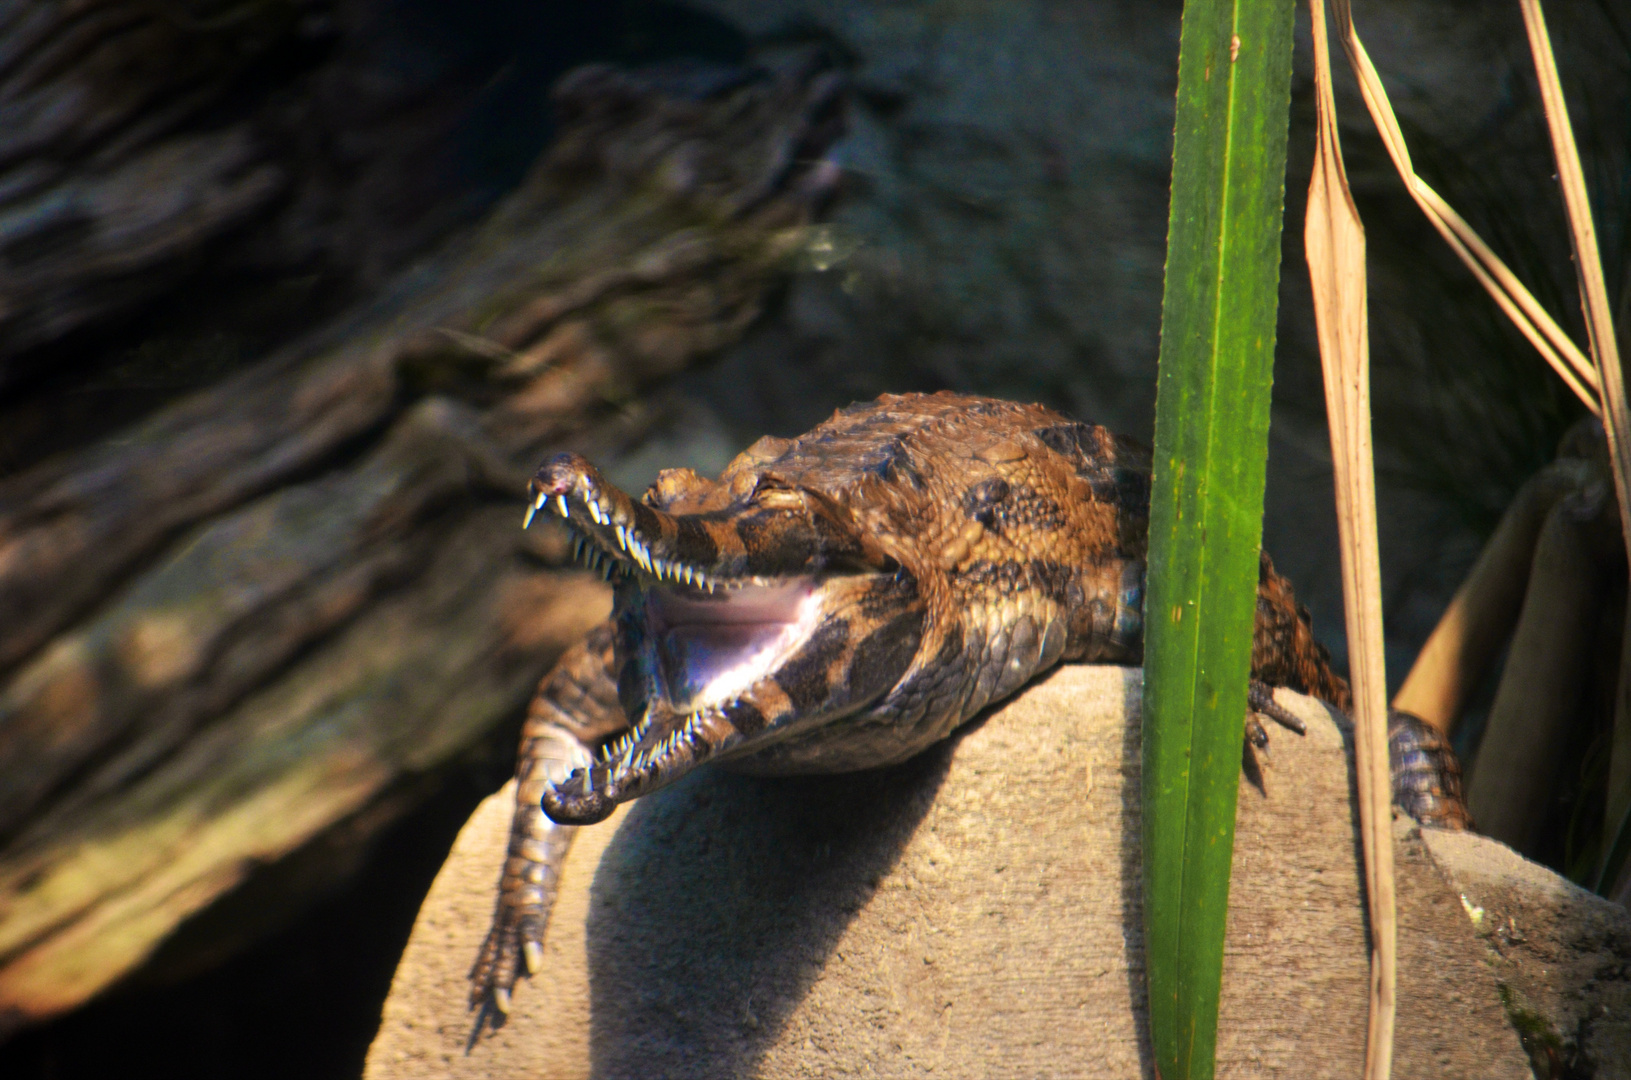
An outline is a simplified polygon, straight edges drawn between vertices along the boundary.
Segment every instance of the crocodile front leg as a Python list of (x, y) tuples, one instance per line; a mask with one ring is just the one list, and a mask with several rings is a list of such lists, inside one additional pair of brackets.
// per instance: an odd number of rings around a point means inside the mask
[(558, 889), (561, 868), (577, 828), (557, 824), (545, 817), (540, 804), (545, 787), (565, 779), (575, 769), (587, 767), (595, 758), (595, 747), (630, 726), (618, 703), (614, 676), (612, 623), (608, 622), (591, 633), (583, 642), (569, 649), (537, 688), (524, 725), (516, 777), (516, 800), (507, 856), (500, 880), (492, 926), (470, 973), (472, 1008), (483, 1007), (476, 1031), (490, 1018), (497, 1025), (509, 1011), (510, 995), (524, 963), (527, 975), (536, 974), (542, 965), (542, 939)]

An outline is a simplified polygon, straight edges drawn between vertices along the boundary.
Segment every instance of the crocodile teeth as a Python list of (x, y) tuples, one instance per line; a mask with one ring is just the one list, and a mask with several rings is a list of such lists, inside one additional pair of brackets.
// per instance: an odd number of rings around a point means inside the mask
[(542, 508), (547, 499), (547, 494), (540, 493), (529, 507), (524, 517), (523, 530), (528, 528), (538, 510)]
[(570, 513), (568, 504), (563, 493), (555, 497), (557, 512), (564, 518), (570, 518)]

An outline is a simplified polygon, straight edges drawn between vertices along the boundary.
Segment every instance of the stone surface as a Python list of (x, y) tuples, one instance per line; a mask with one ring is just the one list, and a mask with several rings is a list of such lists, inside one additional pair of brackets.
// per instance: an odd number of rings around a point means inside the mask
[[(374, 1080), (426, 1077), (825, 1076), (1150, 1076), (1143, 1002), (1139, 887), (1137, 710), (1141, 685), (1137, 669), (1067, 666), (947, 744), (897, 769), (829, 778), (755, 779), (704, 769), (583, 834), (566, 867), (561, 904), (548, 936), (549, 974), (518, 986), (509, 1024), (471, 1046), (465, 975), (489, 920), (508, 818), (508, 788), (473, 816), (427, 899), (394, 983), (365, 1073)], [(1306, 739), (1275, 730), (1258, 787), (1242, 782), (1219, 1050), (1219, 1077), (1357, 1076), (1363, 1055), (1368, 967), (1346, 731), (1316, 701), (1282, 693), (1282, 700), (1310, 722)], [(1412, 828), (1399, 830), (1400, 980), (1394, 1077), (1522, 1078), (1531, 1076), (1518, 1036), (1507, 1020), (1484, 941)]]
[(1552, 1075), (1593, 1075), (1600, 1078), (1631, 1077), (1631, 915), (1623, 906), (1584, 890), (1495, 841), (1481, 836), (1424, 830), (1421, 835), (1433, 859), (1464, 902), (1468, 914), (1488, 946), (1491, 968), (1524, 1026), (1537, 1057), (1550, 1057), (1574, 1072), (1554, 1068)]

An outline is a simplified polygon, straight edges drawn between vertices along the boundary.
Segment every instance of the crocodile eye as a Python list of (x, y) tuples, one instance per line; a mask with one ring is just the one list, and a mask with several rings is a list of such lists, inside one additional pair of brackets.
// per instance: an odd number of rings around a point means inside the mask
[(965, 496), (965, 509), (969, 516), (989, 529), (995, 528), (999, 517), (999, 507), (1011, 494), (1011, 485), (1005, 480), (999, 477), (985, 480), (969, 489)]

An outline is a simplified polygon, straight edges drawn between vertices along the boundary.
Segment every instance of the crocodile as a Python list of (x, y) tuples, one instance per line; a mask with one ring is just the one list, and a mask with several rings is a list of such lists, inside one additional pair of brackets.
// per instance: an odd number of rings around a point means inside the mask
[[(759, 774), (837, 772), (886, 766), (916, 755), (1059, 662), (1140, 663), (1151, 454), (1139, 442), (1044, 407), (944, 392), (886, 396), (846, 408), (798, 439), (762, 437), (711, 481), (688, 469), (664, 470), (639, 501), (623, 493), (578, 454), (556, 454), (533, 477), (525, 524), (547, 512), (569, 524), (578, 558), (605, 574), (615, 589), (611, 618), (563, 656), (538, 687), (524, 724), (511, 835), (492, 926), (471, 972), (471, 1006), (500, 1024), (519, 976), (542, 968), (542, 937), (574, 828), (604, 820), (617, 805), (657, 790), (708, 761)], [(1273, 687), (1290, 687), (1348, 711), (1351, 697), (1287, 582), (1261, 554), (1248, 707), (1300, 732), (1302, 723), (1272, 700)], [(1468, 825), (1454, 755), (1431, 727), (1401, 714), (1390, 724), (1396, 799), (1421, 819), (1453, 828)], [(1260, 723), (1248, 715), (1246, 754), (1267, 740)]]

